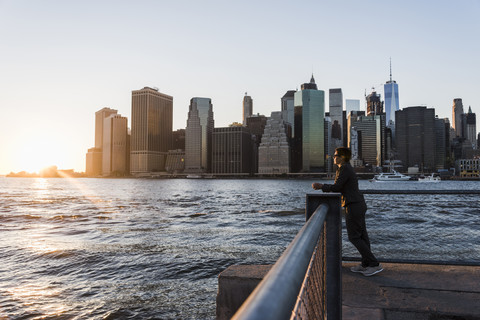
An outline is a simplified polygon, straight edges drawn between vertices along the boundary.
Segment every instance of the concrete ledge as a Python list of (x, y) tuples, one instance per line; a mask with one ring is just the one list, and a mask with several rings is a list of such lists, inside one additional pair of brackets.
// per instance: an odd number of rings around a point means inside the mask
[(220, 320), (229, 319), (231, 318), (266, 275), (272, 266), (273, 265), (232, 265), (221, 273), (218, 278), (218, 290), (216, 302), (216, 318)]

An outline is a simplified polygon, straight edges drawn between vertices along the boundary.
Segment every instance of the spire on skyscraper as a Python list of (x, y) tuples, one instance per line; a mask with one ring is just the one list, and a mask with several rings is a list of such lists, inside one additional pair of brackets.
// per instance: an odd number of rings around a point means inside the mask
[(313, 74), (313, 72), (311, 78), (310, 83), (311, 83), (315, 84), (315, 80)]
[(468, 113), (471, 114), (472, 113), (471, 106), (469, 106), (469, 108)]
[(392, 82), (392, 70), (391, 57), (390, 58), (390, 82)]

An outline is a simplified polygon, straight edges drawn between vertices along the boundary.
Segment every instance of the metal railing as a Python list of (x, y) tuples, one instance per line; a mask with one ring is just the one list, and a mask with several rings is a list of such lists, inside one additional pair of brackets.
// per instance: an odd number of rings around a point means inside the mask
[[(260, 320), (277, 319), (341, 319), (342, 303), (342, 280), (341, 276), (342, 248), (340, 201), (340, 193), (313, 193), (307, 194), (306, 207), (306, 218), (307, 222), (270, 271), (237, 312), (232, 319), (256, 319)], [(480, 194), (480, 190), (361, 190), (365, 194), (378, 194), (453, 195)], [(417, 261), (402, 260), (401, 263), (417, 263)], [(359, 258), (344, 258), (344, 260), (359, 260)], [(446, 263), (442, 262), (429, 261), (429, 263)]]
[(307, 194), (306, 207), (306, 223), (270, 271), (237, 312), (232, 319), (266, 320), (271, 319), (341, 319), (341, 231), (340, 194), (335, 193), (327, 194)]

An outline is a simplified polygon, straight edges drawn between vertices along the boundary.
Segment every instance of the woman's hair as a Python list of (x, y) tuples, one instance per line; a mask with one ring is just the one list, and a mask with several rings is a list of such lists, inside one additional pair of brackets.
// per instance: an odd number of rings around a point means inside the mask
[(340, 148), (336, 148), (336, 153), (341, 157), (343, 157), (346, 162), (349, 162), (351, 158), (351, 150), (349, 148), (343, 147), (338, 147)]

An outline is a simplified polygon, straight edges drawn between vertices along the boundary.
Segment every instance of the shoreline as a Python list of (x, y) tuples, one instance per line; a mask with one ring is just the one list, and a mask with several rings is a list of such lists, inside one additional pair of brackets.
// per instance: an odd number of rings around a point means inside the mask
[[(139, 176), (134, 176), (102, 177), (104, 176), (89, 177), (81, 174), (77, 174), (74, 176), (43, 176), (31, 174), (29, 175), (18, 175), (16, 174), (0, 175), (0, 178), (57, 178), (61, 179), (66, 178), (86, 178), (109, 179), (183, 179), (200, 180), (213, 179), (218, 180), (225, 179), (229, 179), (233, 180), (238, 179), (269, 179), (276, 180), (274, 179), (308, 180), (312, 179), (327, 180), (334, 180), (335, 176), (334, 174), (324, 173), (304, 173), (274, 174), (270, 175), (266, 174), (256, 174), (252, 175), (246, 174), (241, 174), (237, 175), (227, 174), (216, 175), (212, 174), (199, 175), (179, 174), (170, 174), (162, 173), (160, 174), (155, 174)], [(480, 177), (461, 177), (456, 176), (452, 177), (442, 177), (442, 181), (480, 181)], [(358, 179), (361, 180), (370, 180), (374, 178), (375, 173), (357, 173)]]

